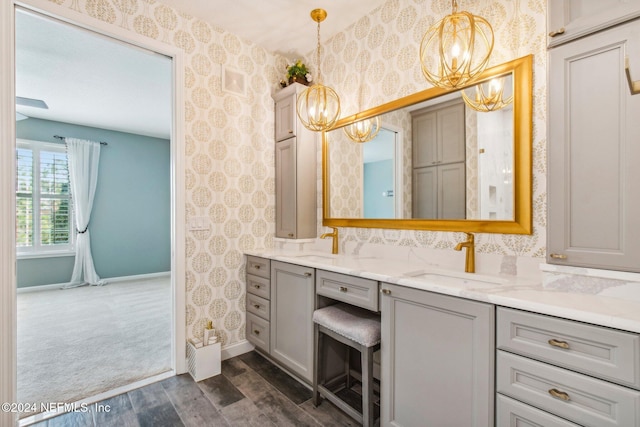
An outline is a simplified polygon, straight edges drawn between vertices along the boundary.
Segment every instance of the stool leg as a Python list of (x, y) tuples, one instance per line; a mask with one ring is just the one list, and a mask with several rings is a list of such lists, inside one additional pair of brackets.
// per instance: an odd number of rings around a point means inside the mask
[(313, 381), (312, 400), (313, 404), (317, 407), (320, 403), (320, 396), (318, 388), (318, 384), (322, 377), (321, 372), (323, 362), (322, 357), (322, 334), (320, 333), (318, 324), (314, 324), (314, 360)]
[(362, 380), (362, 395), (363, 427), (373, 426), (374, 422), (374, 410), (373, 377), (373, 347), (361, 348)]

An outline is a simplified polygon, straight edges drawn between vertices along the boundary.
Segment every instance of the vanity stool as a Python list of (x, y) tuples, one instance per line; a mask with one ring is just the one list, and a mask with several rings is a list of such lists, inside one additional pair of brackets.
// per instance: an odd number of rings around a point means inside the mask
[[(379, 313), (374, 312), (344, 303), (340, 303), (318, 309), (313, 313), (314, 329), (314, 362), (313, 385), (313, 402), (316, 407), (320, 403), (320, 395), (321, 395), (358, 421), (362, 422), (363, 426), (373, 426), (374, 420), (373, 367), (373, 353), (380, 348), (381, 325)], [(330, 390), (323, 384), (324, 378), (322, 354), (323, 354), (323, 338), (324, 334), (360, 352), (362, 369), (362, 413), (360, 413)], [(350, 369), (348, 365), (349, 354), (347, 356), (347, 388), (350, 384)]]

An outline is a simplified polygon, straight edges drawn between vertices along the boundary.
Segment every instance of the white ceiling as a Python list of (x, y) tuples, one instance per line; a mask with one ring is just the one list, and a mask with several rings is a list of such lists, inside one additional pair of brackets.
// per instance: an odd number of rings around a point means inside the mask
[(281, 54), (291, 59), (299, 58), (313, 51), (317, 43), (317, 24), (310, 18), (310, 13), (313, 9), (322, 8), (327, 11), (327, 19), (321, 23), (321, 37), (323, 41), (352, 25), (359, 19), (383, 4), (387, 0), (231, 0), (160, 0), (160, 2), (205, 21), (264, 47), (269, 51)]
[(20, 11), (16, 17), (16, 96), (43, 100), (49, 105), (49, 110), (30, 107), (16, 106), (17, 111), (26, 116), (164, 138), (169, 138), (171, 125), (171, 60), (164, 56), (146, 51), (63, 23)]
[[(32, 117), (164, 138), (169, 138), (171, 125), (171, 59), (70, 25), (19, 10), (16, 17), (16, 96), (45, 100), (49, 110), (22, 106), (15, 107), (19, 113)], [(351, 0), (347, 1), (305, 0), (160, 0), (170, 7), (203, 20), (263, 47), (269, 51), (294, 59), (313, 52), (316, 46), (316, 23), (310, 18), (310, 11), (319, 7), (327, 9), (328, 17), (320, 26), (323, 41), (343, 30), (380, 5), (386, 0)]]

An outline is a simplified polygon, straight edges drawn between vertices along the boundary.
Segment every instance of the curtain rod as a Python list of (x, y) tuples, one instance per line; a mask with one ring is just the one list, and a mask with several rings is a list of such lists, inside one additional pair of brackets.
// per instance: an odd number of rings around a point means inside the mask
[[(64, 140), (65, 140), (66, 137), (57, 135), (52, 136), (57, 139)], [(106, 142), (100, 141), (99, 143), (102, 145), (106, 146), (109, 144)]]

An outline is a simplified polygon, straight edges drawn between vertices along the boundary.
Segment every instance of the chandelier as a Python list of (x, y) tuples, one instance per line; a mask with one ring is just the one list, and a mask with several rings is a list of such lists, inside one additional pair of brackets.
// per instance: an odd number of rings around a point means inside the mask
[[(494, 78), (488, 81), (479, 83), (470, 88), (464, 89), (460, 92), (466, 105), (475, 110), (481, 112), (488, 112), (500, 110), (513, 102), (513, 98), (512, 89), (505, 94), (505, 76)], [(467, 90), (474, 92), (471, 96), (466, 93)], [(506, 97), (509, 92), (511, 95)]]
[(488, 21), (483, 18), (465, 11), (457, 12), (457, 0), (452, 0), (452, 12), (430, 28), (423, 37), (420, 48), (420, 60), (423, 73), (426, 79), (436, 87), (448, 89), (461, 87), (471, 82), (480, 75), (488, 65), (494, 42), (493, 30)]
[(336, 92), (331, 88), (322, 84), (320, 52), (321, 52), (320, 37), (320, 23), (325, 20), (327, 13), (324, 9), (315, 9), (310, 12), (311, 17), (317, 24), (317, 64), (318, 70), (317, 83), (304, 90), (298, 97), (296, 108), (297, 114), (304, 127), (312, 131), (326, 131), (331, 129), (339, 118), (340, 112), (340, 100)]

